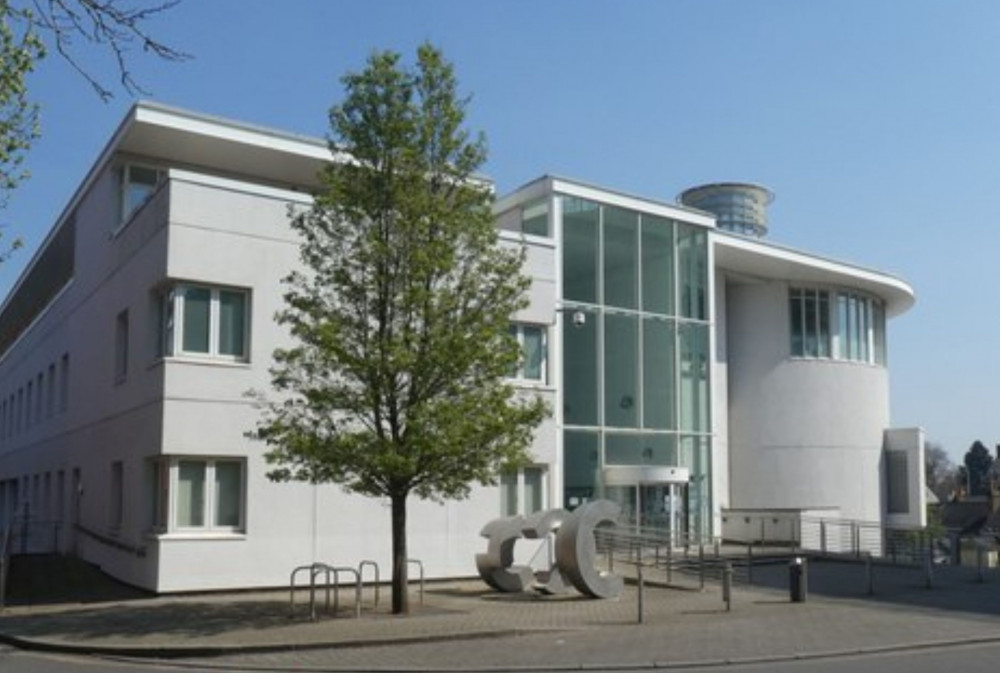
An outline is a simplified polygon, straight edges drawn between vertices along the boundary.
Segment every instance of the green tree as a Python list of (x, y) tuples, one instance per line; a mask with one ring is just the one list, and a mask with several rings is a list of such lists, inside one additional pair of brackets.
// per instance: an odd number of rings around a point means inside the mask
[(977, 439), (964, 456), (964, 464), (968, 478), (969, 495), (974, 496), (986, 495), (990, 492), (987, 476), (994, 460), (989, 450)]
[[(145, 93), (128, 68), (130, 48), (137, 45), (144, 51), (166, 60), (181, 60), (189, 57), (157, 40), (146, 29), (147, 23), (156, 15), (177, 5), (180, 0), (44, 0), (0, 0), (0, 210), (5, 207), (12, 192), (27, 175), (22, 166), (27, 153), (39, 134), (39, 108), (29, 95), (28, 78), (49, 45), (86, 79), (102, 99), (108, 100), (114, 94), (81, 62), (76, 40), (106, 50), (116, 65), (121, 86), (130, 94)], [(0, 252), (0, 262), (20, 244), (15, 240), (10, 249)]]
[(458, 98), (453, 68), (436, 48), (425, 44), (418, 49), (416, 67), (402, 67), (398, 53), (374, 53), (363, 71), (344, 75), (345, 98), (330, 112), (331, 147), (340, 157), (322, 173), (323, 187), (310, 210), (297, 215), (291, 224), (302, 240), (300, 255), (305, 268), (286, 277), (285, 308), (276, 318), (290, 329), (294, 346), (276, 352), (271, 381), (282, 400), (266, 402), (256, 435), (268, 443), (271, 479), (339, 483), (349, 492), (391, 500), (393, 613), (407, 612), (407, 500), (410, 495), (437, 501), (467, 497), (472, 483), (494, 484), (502, 467), (522, 464), (534, 429), (549, 411), (537, 396), (518, 396), (504, 378), (521, 356), (508, 327), (513, 313), (527, 305), (526, 292), (531, 280), (522, 273), (525, 251), (500, 247), (491, 210), (492, 190), (474, 174), (486, 158), (483, 137), (472, 139), (463, 127), (467, 100)]

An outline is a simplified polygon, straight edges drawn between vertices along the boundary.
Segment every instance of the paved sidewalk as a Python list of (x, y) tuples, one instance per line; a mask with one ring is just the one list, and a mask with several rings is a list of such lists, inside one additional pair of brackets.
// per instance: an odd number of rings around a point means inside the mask
[(102, 604), (10, 608), (0, 618), (0, 640), (17, 646), (112, 655), (166, 657), (219, 668), (378, 670), (545, 668), (563, 669), (602, 665), (673, 666), (844, 654), (960, 642), (1000, 641), (1000, 575), (978, 584), (973, 570), (937, 568), (934, 588), (925, 590), (923, 575), (917, 570), (876, 567), (874, 597), (867, 597), (863, 565), (824, 562), (810, 564), (811, 592), (806, 603), (789, 603), (785, 565), (754, 570), (754, 586), (736, 585), (731, 613), (726, 611), (716, 582), (704, 590), (647, 586), (644, 595), (644, 623), (637, 624), (637, 588), (631, 584), (619, 600), (595, 601), (573, 595), (564, 598), (499, 595), (477, 581), (430, 584), (422, 607), (414, 587), (411, 617), (387, 615), (388, 591), (383, 589), (378, 611), (372, 610), (373, 595), (366, 591), (361, 619), (353, 618), (353, 597), (342, 591), (339, 615), (310, 621), (300, 603), (298, 616), (290, 618), (287, 592), (154, 598)]

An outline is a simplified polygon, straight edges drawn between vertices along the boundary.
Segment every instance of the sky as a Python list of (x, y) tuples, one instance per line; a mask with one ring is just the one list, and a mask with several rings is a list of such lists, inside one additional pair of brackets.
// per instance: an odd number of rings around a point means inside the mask
[[(411, 64), (417, 45), (430, 40), (455, 64), (461, 92), (470, 95), (467, 126), (485, 132), (491, 152), (484, 169), (501, 195), (543, 174), (554, 174), (669, 202), (687, 187), (707, 182), (750, 181), (767, 185), (777, 196), (771, 208), (769, 241), (892, 273), (912, 284), (918, 303), (888, 325), (892, 425), (921, 426), (959, 462), (973, 441), (1000, 444), (1000, 300), (994, 288), (1000, 273), (1000, 208), (994, 213), (990, 194), (1000, 198), (1000, 3), (993, 0), (385, 0), (185, 0), (148, 25), (154, 36), (193, 57), (181, 63), (161, 63), (136, 47), (129, 56), (129, 66), (151, 100), (214, 115), (321, 137), (327, 135), (327, 112), (342, 96), (341, 75), (362, 69), (373, 50), (396, 50)], [(124, 89), (106, 104), (66, 62), (53, 53), (38, 65), (28, 88), (42, 110), (42, 135), (26, 161), (31, 175), (0, 214), (4, 237), (19, 236), (26, 246), (0, 267), (0, 295), (6, 294), (134, 100)], [(117, 74), (107, 56), (80, 42), (74, 45), (84, 68), (107, 85), (115, 85)]]

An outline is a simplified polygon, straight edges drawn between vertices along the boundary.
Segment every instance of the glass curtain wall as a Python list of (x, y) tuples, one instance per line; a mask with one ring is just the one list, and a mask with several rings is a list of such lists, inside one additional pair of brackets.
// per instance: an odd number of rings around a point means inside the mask
[(711, 534), (709, 345), (710, 331), (707, 232), (702, 228), (656, 216), (562, 195), (560, 223), (562, 237), (563, 345), (564, 507), (573, 508), (592, 498), (609, 496), (601, 481), (602, 467), (618, 465), (686, 466), (691, 476), (683, 509), (687, 529), (695, 535)]

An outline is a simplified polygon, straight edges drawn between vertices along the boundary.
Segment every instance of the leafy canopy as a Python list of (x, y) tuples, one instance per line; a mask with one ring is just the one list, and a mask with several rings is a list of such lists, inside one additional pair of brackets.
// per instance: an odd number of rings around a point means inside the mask
[(474, 174), (486, 158), (485, 143), (463, 129), (466, 101), (457, 97), (453, 68), (432, 45), (422, 45), (414, 68), (402, 68), (398, 54), (383, 52), (372, 54), (364, 71), (344, 76), (345, 100), (330, 111), (331, 146), (339, 157), (322, 174), (323, 189), (310, 209), (295, 216), (291, 225), (300, 236), (303, 269), (286, 277), (285, 308), (276, 319), (290, 329), (295, 346), (275, 352), (272, 380), (283, 401), (268, 403), (256, 434), (268, 443), (272, 479), (342, 483), (348, 490), (371, 496), (458, 498), (468, 495), (471, 482), (494, 483), (500, 466), (524, 463), (532, 431), (548, 411), (536, 397), (518, 395), (504, 379), (517, 363), (520, 351), (508, 328), (513, 313), (525, 307), (530, 279), (523, 274), (524, 250), (500, 246), (491, 210), (492, 190)]

